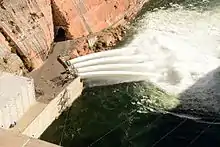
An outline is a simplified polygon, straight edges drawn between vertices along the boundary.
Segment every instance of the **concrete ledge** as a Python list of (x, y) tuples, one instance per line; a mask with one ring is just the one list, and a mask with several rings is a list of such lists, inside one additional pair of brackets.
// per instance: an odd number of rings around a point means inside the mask
[(19, 134), (15, 134), (9, 131), (2, 129), (0, 129), (0, 147), (59, 147), (59, 146), (49, 143), (37, 139), (31, 138), (27, 136)]
[(18, 121), (14, 128), (9, 129), (14, 133), (18, 134), (22, 134), (27, 127), (35, 120), (38, 115), (42, 113), (42, 111), (46, 108), (47, 104), (41, 103), (37, 103), (29, 109), (27, 113), (24, 114), (22, 118)]
[(57, 95), (54, 99), (49, 102), (49, 104), (39, 103), (29, 109), (28, 113), (26, 113), (13, 129), (9, 129), (12, 131), (17, 134), (21, 133), (28, 136), (36, 138), (40, 137), (40, 136), (53, 121), (68, 107), (70, 107), (74, 100), (80, 96), (83, 89), (83, 85), (79, 78), (77, 78), (73, 81)]

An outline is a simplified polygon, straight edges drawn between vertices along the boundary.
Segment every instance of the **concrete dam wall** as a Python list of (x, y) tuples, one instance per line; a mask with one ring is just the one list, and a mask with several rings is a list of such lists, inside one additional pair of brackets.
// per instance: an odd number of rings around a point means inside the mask
[(4, 71), (21, 74), (22, 70), (20, 69), (24, 68), (30, 71), (39, 67), (40, 67), (47, 58), (51, 51), (54, 38), (57, 34), (61, 28), (62, 29), (67, 39), (74, 39), (100, 31), (111, 26), (116, 26), (125, 22), (127, 18), (131, 16), (140, 9), (144, 2), (144, 0), (61, 0), (19, 0), (15, 1), (11, 0), (0, 0), (0, 20), (1, 18), (0, 27), (0, 69)]

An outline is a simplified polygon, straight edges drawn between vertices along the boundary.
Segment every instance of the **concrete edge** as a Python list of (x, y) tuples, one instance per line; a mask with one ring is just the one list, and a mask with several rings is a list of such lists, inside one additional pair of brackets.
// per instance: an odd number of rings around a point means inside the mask
[(60, 146), (50, 143), (37, 139), (33, 138), (20, 134), (15, 134), (7, 130), (1, 129), (0, 130), (0, 146), (3, 147), (58, 147)]
[(39, 103), (38, 103), (29, 110), (22, 118), (17, 124), (15, 127), (10, 129), (12, 131), (17, 134), (23, 133), (21, 134), (26, 135), (35, 138), (39, 138), (40, 136), (47, 128), (66, 108), (71, 106), (74, 101), (80, 96), (83, 89), (83, 84), (80, 80), (80, 78), (76, 78), (75, 80), (70, 83), (67, 87), (62, 90), (62, 92), (57, 95), (49, 104)]

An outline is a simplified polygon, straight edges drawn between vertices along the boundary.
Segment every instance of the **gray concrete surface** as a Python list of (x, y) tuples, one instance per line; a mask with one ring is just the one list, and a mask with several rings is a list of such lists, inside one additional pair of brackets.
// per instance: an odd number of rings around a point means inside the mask
[(28, 110), (32, 105), (36, 103), (35, 97), (34, 86), (33, 80), (25, 77), (16, 76), (12, 74), (3, 72), (0, 72), (0, 124), (1, 128), (6, 128), (6, 129), (13, 126)]

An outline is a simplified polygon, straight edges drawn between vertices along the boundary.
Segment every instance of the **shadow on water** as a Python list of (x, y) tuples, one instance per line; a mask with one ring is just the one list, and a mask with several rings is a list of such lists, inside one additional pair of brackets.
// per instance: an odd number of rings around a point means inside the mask
[[(143, 82), (138, 82), (134, 83), (125, 83), (113, 86), (95, 87), (85, 90), (82, 95), (73, 105), (70, 109), (62, 114), (44, 133), (41, 137), (41, 139), (68, 147), (76, 146), (81, 147), (93, 146), (98, 147), (120, 147), (149, 147), (154, 146), (158, 147), (171, 146), (187, 147), (185, 146), (202, 147), (216, 147), (220, 146), (220, 139), (219, 134), (220, 126), (208, 123), (200, 123), (194, 120), (188, 119), (185, 117), (178, 117), (171, 115), (159, 113), (147, 108), (152, 108), (156, 110), (161, 110), (161, 106), (165, 110), (170, 107), (163, 106), (159, 100), (164, 99), (167, 101), (173, 101), (172, 97), (156, 87), (149, 83)], [(196, 114), (212, 123), (219, 121), (215, 116), (219, 117), (219, 88), (220, 84), (219, 80), (220, 76), (220, 67), (200, 79), (195, 84), (180, 95), (180, 105), (172, 110), (175, 112), (187, 112), (186, 115), (194, 115)], [(150, 101), (143, 101), (143, 98), (148, 100)], [(155, 97), (159, 97), (159, 99), (155, 99)]]
[(181, 102), (181, 105), (176, 108), (176, 112), (180, 112), (178, 109), (182, 111), (181, 112), (181, 113), (185, 113), (200, 117), (202, 117), (207, 120), (211, 121), (216, 118), (220, 123), (220, 67), (218, 67), (218, 68), (210, 72), (203, 77), (201, 78), (194, 84), (186, 90), (180, 94), (179, 98)]

